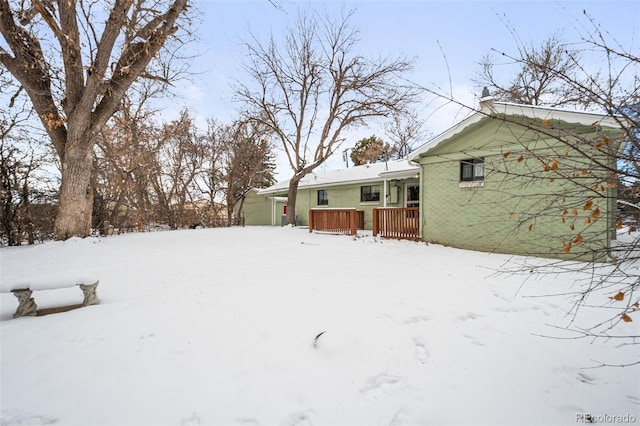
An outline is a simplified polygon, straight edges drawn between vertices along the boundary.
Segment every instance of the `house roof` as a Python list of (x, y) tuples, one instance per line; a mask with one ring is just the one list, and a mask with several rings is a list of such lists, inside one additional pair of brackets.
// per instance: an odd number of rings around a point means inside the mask
[(408, 159), (411, 163), (419, 157), (462, 131), (469, 126), (480, 121), (484, 118), (497, 115), (526, 117), (537, 120), (557, 120), (569, 123), (575, 123), (589, 126), (597, 124), (607, 127), (619, 128), (620, 124), (613, 118), (606, 115), (595, 113), (567, 110), (556, 108), (541, 106), (527, 105), (494, 101), (489, 98), (484, 98), (480, 100), (489, 101), (481, 103), (481, 108), (468, 117), (430, 140), (409, 154)]
[[(494, 101), (490, 98), (482, 98), (481, 108), (465, 119), (430, 140), (409, 154), (408, 158), (392, 161), (369, 164), (342, 169), (310, 174), (306, 176), (300, 181), (299, 188), (317, 188), (348, 184), (353, 184), (380, 181), (386, 179), (400, 179), (412, 177), (419, 173), (419, 168), (413, 161), (423, 154), (434, 148), (471, 125), (493, 115), (520, 116), (540, 120), (558, 120), (570, 123), (576, 123), (590, 126), (595, 123), (608, 127), (619, 127), (617, 121), (609, 116), (595, 113), (566, 110), (555, 108)], [(257, 190), (257, 193), (265, 195), (282, 193), (288, 190), (289, 180), (285, 180), (277, 183), (268, 188)]]
[[(299, 188), (308, 188), (325, 187), (348, 184), (353, 184), (380, 181), (386, 179), (397, 179), (410, 177), (419, 173), (419, 167), (408, 162), (406, 159), (392, 161), (375, 163), (319, 173), (312, 173), (307, 175), (300, 181)], [(259, 190), (258, 193), (266, 195), (287, 191), (290, 180), (279, 182), (268, 188)]]

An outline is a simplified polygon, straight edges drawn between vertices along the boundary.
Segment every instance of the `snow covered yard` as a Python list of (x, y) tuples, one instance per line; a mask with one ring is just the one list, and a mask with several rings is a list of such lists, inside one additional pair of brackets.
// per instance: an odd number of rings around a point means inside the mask
[[(617, 364), (639, 360), (638, 346), (615, 347), (615, 342), (549, 339), (538, 335), (570, 336), (550, 325), (566, 325), (570, 299), (529, 296), (563, 292), (573, 284), (578, 274), (532, 276), (521, 289), (522, 277), (493, 275), (509, 257), (404, 241), (379, 240), (369, 235), (357, 237), (310, 234), (305, 229), (249, 227), (135, 234), (82, 240), (99, 275), (101, 304), (49, 316), (11, 319), (18, 303), (10, 293), (1, 295), (1, 425), (425, 425), (526, 424), (545, 425), (582, 423), (582, 416), (631, 416), (640, 423), (640, 368), (591, 368), (597, 361)], [(21, 264), (37, 260), (38, 246), (0, 249), (1, 280), (13, 279)], [(82, 294), (77, 288), (33, 293), (40, 307), (82, 301)], [(578, 321), (591, 325), (603, 312), (584, 309)], [(634, 322), (617, 326), (617, 333), (636, 334), (640, 316)], [(73, 259), (60, 259), (61, 268), (73, 277)]]

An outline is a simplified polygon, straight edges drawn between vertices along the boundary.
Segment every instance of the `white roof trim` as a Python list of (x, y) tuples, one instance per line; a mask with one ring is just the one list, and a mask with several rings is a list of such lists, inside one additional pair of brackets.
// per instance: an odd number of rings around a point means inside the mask
[(438, 145), (443, 141), (448, 139), (472, 124), (479, 122), (482, 118), (486, 117), (486, 113), (476, 112), (476, 113), (458, 123), (430, 140), (409, 154), (408, 159), (410, 162), (414, 162), (417, 157), (421, 154), (429, 150)]
[[(321, 173), (313, 173), (304, 177), (299, 184), (299, 188), (311, 189), (316, 188), (323, 188), (341, 185), (352, 184), (360, 184), (376, 182), (380, 182), (387, 178), (392, 178), (411, 177), (419, 172), (419, 167), (411, 163), (405, 158), (404, 159), (370, 164), (337, 170), (333, 170)], [(268, 188), (259, 190), (258, 193), (265, 195), (284, 192), (288, 189), (289, 179), (278, 183)]]
[(393, 172), (388, 172), (380, 173), (380, 177), (383, 179), (405, 179), (409, 178), (414, 177), (420, 173), (420, 169), (416, 167), (415, 169), (403, 171)]
[(570, 123), (576, 123), (586, 125), (592, 125), (596, 123), (606, 127), (619, 128), (619, 123), (613, 118), (609, 116), (596, 113), (566, 110), (555, 108), (539, 106), (518, 104), (505, 102), (494, 102), (492, 108), (484, 108), (481, 110), (477, 110), (470, 116), (438, 135), (409, 154), (408, 159), (411, 162), (415, 162), (416, 158), (473, 124), (478, 122), (485, 117), (489, 117), (493, 114), (503, 114), (509, 116), (522, 116), (534, 119), (551, 120), (551, 119), (564, 121)]

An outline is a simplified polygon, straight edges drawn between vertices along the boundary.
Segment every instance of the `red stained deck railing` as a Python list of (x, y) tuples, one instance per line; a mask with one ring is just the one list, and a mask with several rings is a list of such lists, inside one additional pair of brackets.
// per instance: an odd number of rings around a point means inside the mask
[(364, 212), (351, 208), (340, 209), (336, 208), (320, 208), (309, 210), (309, 232), (320, 231), (351, 235), (355, 235), (358, 229), (364, 229)]
[(372, 216), (373, 223), (372, 227), (374, 236), (379, 235), (388, 238), (419, 240), (419, 208), (415, 207), (410, 208), (377, 208), (373, 209)]

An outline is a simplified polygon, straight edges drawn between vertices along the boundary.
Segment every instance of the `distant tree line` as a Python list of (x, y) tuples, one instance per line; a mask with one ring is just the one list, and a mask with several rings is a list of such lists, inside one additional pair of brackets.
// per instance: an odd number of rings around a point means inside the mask
[[(122, 107), (100, 133), (95, 145), (91, 187), (93, 192), (92, 228), (94, 232), (107, 233), (149, 229), (155, 227), (171, 229), (200, 226), (205, 227), (241, 224), (243, 200), (250, 188), (273, 185), (275, 165), (270, 135), (259, 125), (249, 120), (223, 123), (210, 118), (205, 129), (197, 128), (193, 115), (184, 109), (177, 119), (163, 123), (153, 111), (137, 107), (126, 97)], [(46, 149), (46, 136), (28, 126), (31, 110), (11, 108), (0, 114), (0, 245), (19, 245), (54, 238), (54, 219), (58, 208), (58, 178), (46, 178), (58, 173), (58, 164)]]
[(271, 186), (274, 182), (275, 161), (268, 133), (253, 121), (237, 121), (227, 124), (210, 119), (205, 130), (198, 129), (189, 111), (184, 109), (176, 120), (158, 125), (156, 117), (148, 111), (138, 110), (130, 114), (131, 108), (123, 108), (104, 129), (97, 143), (95, 170), (93, 227), (99, 229), (109, 226), (120, 229), (143, 229), (154, 223), (174, 229), (192, 226), (226, 226), (239, 223), (242, 212), (240, 206), (250, 188)]

